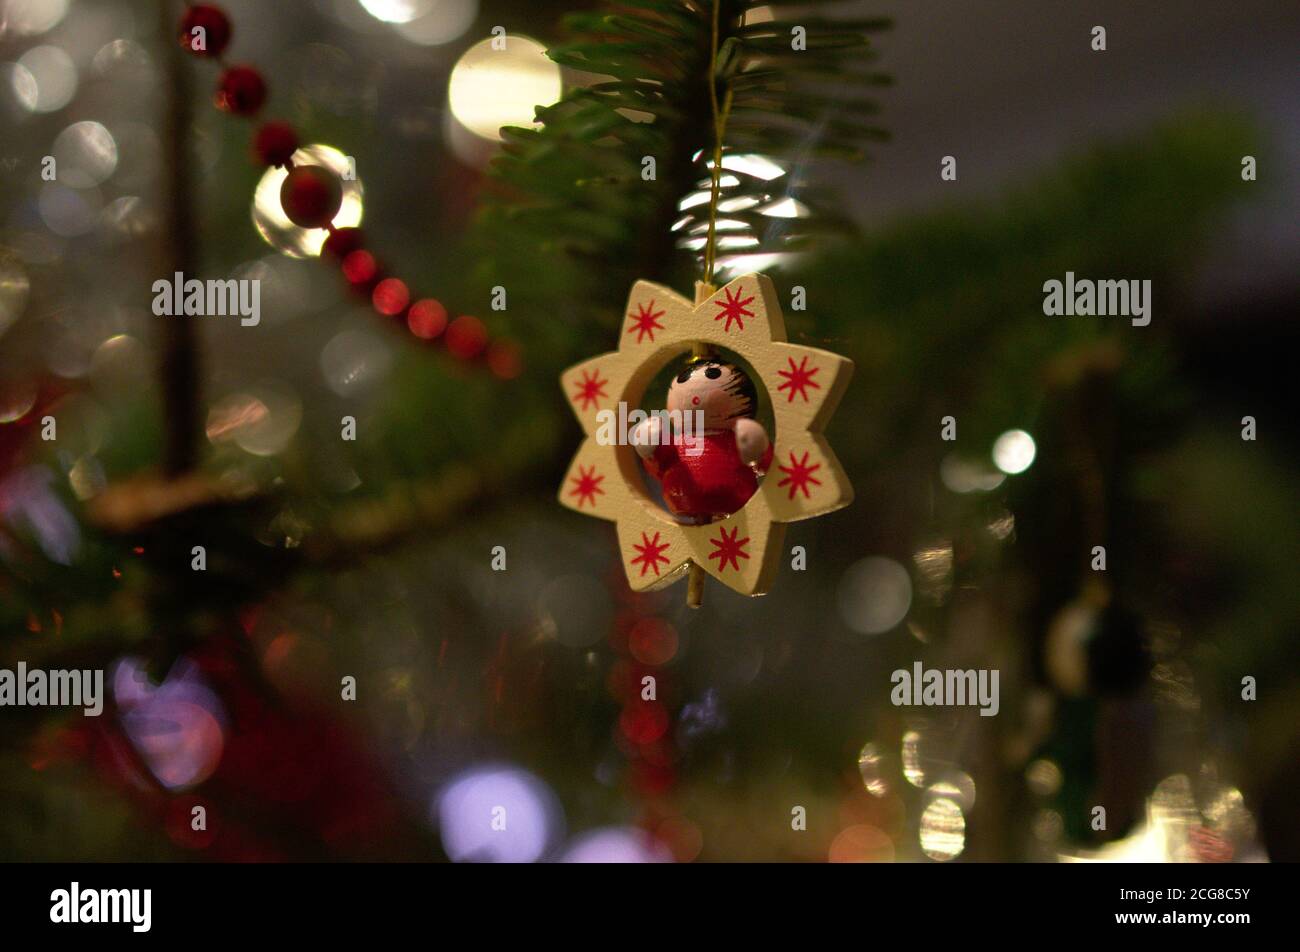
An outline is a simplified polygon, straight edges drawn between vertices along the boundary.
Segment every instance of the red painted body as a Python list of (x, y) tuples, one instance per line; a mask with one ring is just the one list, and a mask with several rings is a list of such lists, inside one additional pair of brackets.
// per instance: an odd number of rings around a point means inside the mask
[[(695, 520), (706, 521), (738, 512), (757, 489), (757, 472), (741, 459), (733, 429), (704, 432), (702, 451), (698, 444), (681, 442), (657, 447), (653, 455), (645, 460), (647, 471), (660, 482), (666, 504), (672, 513)], [(758, 466), (758, 472), (765, 471), (771, 460), (772, 451), (770, 446)], [(692, 455), (692, 450), (701, 450), (697, 455)]]

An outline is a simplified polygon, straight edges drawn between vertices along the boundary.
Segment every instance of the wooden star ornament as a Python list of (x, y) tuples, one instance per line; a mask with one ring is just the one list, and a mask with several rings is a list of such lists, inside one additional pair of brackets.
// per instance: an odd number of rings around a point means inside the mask
[[(632, 590), (639, 591), (661, 588), (684, 577), (696, 567), (739, 593), (756, 596), (768, 590), (781, 557), (785, 523), (821, 515), (849, 505), (853, 497), (852, 486), (822, 433), (849, 383), (854, 368), (851, 360), (825, 350), (789, 343), (774, 285), (766, 275), (747, 273), (717, 290), (698, 284), (696, 304), (668, 288), (648, 281), (637, 281), (630, 294), (617, 349), (571, 367), (561, 375), (561, 385), (586, 434), (559, 490), (559, 500), (572, 510), (616, 522), (621, 557)], [(628, 415), (642, 407), (648, 385), (665, 367), (702, 346), (729, 350), (745, 360), (770, 398), (774, 421), (772, 464), (757, 489), (739, 511), (704, 525), (683, 525), (649, 495), (635, 448), (626, 442)]]

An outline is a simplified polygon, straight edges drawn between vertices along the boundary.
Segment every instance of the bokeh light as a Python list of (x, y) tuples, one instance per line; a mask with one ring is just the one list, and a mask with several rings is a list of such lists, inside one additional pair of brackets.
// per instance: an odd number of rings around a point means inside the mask
[(0, 336), (19, 318), (25, 309), (30, 292), (30, 280), (27, 271), (19, 257), (10, 250), (0, 247)]
[[(284, 213), (280, 199), (281, 187), (288, 174), (284, 168), (274, 167), (266, 170), (256, 188), (252, 208), (253, 223), (265, 241), (285, 255), (299, 258), (319, 255), (328, 235), (326, 229), (305, 229), (293, 224)], [(338, 176), (343, 192), (342, 203), (332, 222), (336, 228), (355, 227), (361, 223), (364, 212), (364, 190), (360, 177), (344, 178), (352, 171), (348, 156), (334, 148), (320, 143), (299, 148), (292, 157), (294, 165), (314, 165), (322, 167)]]
[(371, 15), (379, 20), (390, 23), (407, 23), (427, 14), (437, 0), (358, 0), (361, 6)]
[(343, 397), (355, 396), (380, 383), (386, 376), (393, 362), (393, 354), (387, 342), (370, 330), (357, 328), (343, 331), (331, 339), (322, 350), (320, 363), (323, 376), (331, 390)]
[(877, 744), (870, 742), (863, 746), (859, 753), (858, 762), (860, 776), (867, 792), (876, 797), (881, 797), (889, 793), (889, 785), (885, 777), (883, 756)]
[(838, 590), (838, 604), (841, 617), (846, 625), (856, 632), (873, 635), (889, 631), (905, 618), (911, 605), (912, 591), (911, 579), (906, 570), (894, 560), (881, 557), (869, 557), (854, 563), (843, 575)]
[(835, 837), (828, 850), (828, 860), (832, 863), (855, 863), (892, 862), (895, 856), (894, 844), (886, 833), (874, 826), (867, 824), (855, 824), (841, 830)]
[(62, 21), (68, 10), (69, 0), (4, 0), (0, 5), (0, 34), (10, 30), (15, 36), (33, 36), (47, 32)]
[(939, 861), (951, 860), (961, 854), (965, 846), (965, 818), (960, 805), (953, 800), (945, 797), (934, 799), (925, 809), (920, 819), (919, 841), (923, 852), (932, 859)]
[(71, 57), (61, 48), (47, 45), (32, 48), (20, 57), (10, 78), (13, 91), (20, 105), (29, 112), (44, 113), (57, 111), (69, 103), (75, 94), (78, 86), (78, 71)]
[(992, 454), (994, 463), (1002, 472), (1012, 475), (1024, 472), (1032, 465), (1036, 454), (1036, 445), (1031, 435), (1023, 430), (1016, 429), (1008, 431), (999, 436), (993, 445)]
[(452, 42), (465, 34), (473, 24), (478, 14), (480, 0), (432, 0), (433, 4), (429, 12), (408, 22), (394, 24), (396, 31), (410, 42), (424, 46), (436, 46)]
[(15, 422), (23, 418), (34, 406), (38, 396), (38, 389), (34, 380), (26, 377), (0, 376), (0, 424)]
[(206, 429), (209, 440), (216, 445), (231, 441), (249, 454), (256, 456), (273, 456), (283, 451), (297, 432), (301, 423), (303, 410), (301, 402), (295, 393), (285, 385), (277, 382), (265, 382), (217, 401), (209, 411)]
[(559, 66), (545, 56), (545, 46), (527, 37), (511, 35), (504, 38), (505, 49), (494, 49), (495, 37), (484, 39), (467, 50), (457, 62), (450, 77), (448, 95), (451, 113), (462, 126), (483, 139), (500, 140), (500, 127), (533, 123), (535, 105), (552, 105), (562, 94), (562, 81)]
[(1005, 481), (1005, 474), (997, 471), (981, 460), (973, 460), (953, 452), (944, 457), (940, 464), (940, 478), (946, 488), (957, 493), (987, 492), (997, 488)]
[(546, 784), (534, 775), (518, 767), (497, 764), (474, 767), (460, 774), (440, 791), (435, 800), (435, 810), (444, 848), (450, 857), (456, 862), (534, 862), (542, 858), (563, 833), (563, 816), (554, 794)]
[(54, 140), (52, 154), (56, 161), (59, 181), (73, 188), (87, 188), (101, 184), (113, 174), (118, 164), (118, 151), (115, 139), (106, 127), (96, 121), (80, 121), (68, 126)]
[(574, 838), (562, 855), (559, 861), (567, 863), (658, 863), (671, 862), (673, 858), (669, 850), (652, 836), (641, 830), (628, 827), (613, 827), (589, 831)]
[(161, 685), (155, 685), (149, 678), (143, 661), (126, 657), (115, 666), (112, 676), (113, 692), (124, 731), (159, 782), (170, 789), (177, 790), (195, 786), (211, 776), (219, 764), (225, 743), (226, 711), (219, 698), (206, 683), (196, 666), (184, 659), (176, 664)]

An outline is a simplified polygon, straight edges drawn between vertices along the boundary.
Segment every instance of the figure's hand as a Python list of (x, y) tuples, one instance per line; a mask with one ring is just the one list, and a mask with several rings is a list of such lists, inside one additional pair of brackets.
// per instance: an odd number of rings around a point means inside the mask
[(654, 454), (660, 443), (661, 427), (661, 419), (657, 415), (640, 423), (632, 430), (631, 437), (636, 451), (641, 458), (649, 458)]
[(753, 464), (762, 458), (769, 445), (769, 439), (762, 425), (753, 419), (747, 418), (741, 418), (735, 422), (735, 434), (739, 453), (743, 462), (747, 464)]

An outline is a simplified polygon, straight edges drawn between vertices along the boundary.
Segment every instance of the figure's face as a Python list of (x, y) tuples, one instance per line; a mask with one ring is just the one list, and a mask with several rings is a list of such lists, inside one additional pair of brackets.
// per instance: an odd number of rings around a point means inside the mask
[(704, 413), (704, 426), (708, 429), (721, 429), (738, 418), (753, 415), (752, 385), (744, 372), (733, 365), (717, 362), (700, 362), (684, 368), (670, 384), (667, 400), (667, 409), (685, 414), (698, 410)]

